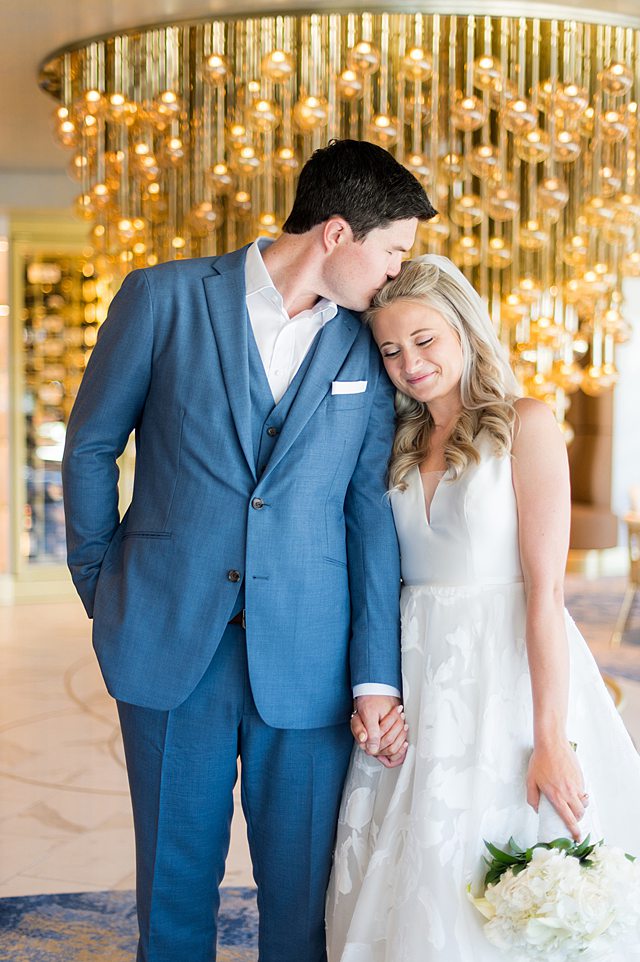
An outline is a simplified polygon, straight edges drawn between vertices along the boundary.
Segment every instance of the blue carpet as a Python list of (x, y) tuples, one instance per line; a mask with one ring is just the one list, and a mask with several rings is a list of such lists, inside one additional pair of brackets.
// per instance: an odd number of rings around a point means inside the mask
[[(94, 893), (43, 895), (24, 897), (0, 899), (0, 962), (132, 962), (135, 958), (137, 931), (134, 896), (132, 892), (99, 892)], [(218, 962), (254, 962), (257, 958), (257, 935), (258, 923), (255, 890), (246, 888), (226, 888), (221, 890), (221, 904), (218, 941)]]
[[(583, 626), (587, 634), (589, 628), (606, 628), (608, 632), (613, 631), (620, 609), (623, 595), (623, 588), (618, 592), (600, 592), (590, 594), (582, 591), (568, 590), (566, 594), (566, 605), (577, 624)], [(622, 643), (640, 647), (640, 592), (636, 597), (630, 611)]]

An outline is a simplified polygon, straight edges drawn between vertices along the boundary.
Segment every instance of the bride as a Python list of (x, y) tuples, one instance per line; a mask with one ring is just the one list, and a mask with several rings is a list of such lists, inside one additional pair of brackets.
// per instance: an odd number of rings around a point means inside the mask
[[(484, 839), (505, 845), (511, 835), (523, 846), (569, 834), (578, 840), (586, 831), (640, 857), (640, 759), (606, 690), (590, 652), (562, 603), (570, 514), (569, 476), (565, 443), (545, 403), (521, 397), (481, 299), (451, 261), (435, 254), (411, 260), (377, 295), (366, 317), (397, 393), (397, 430), (389, 474), (389, 488), (402, 557), (402, 626), (403, 691), (410, 745), (404, 746), (404, 721), (398, 716), (386, 742), (394, 742), (392, 768), (355, 748), (345, 787), (327, 905), (329, 962), (498, 962), (506, 957), (484, 938), (481, 917), (467, 897), (467, 886), (477, 893), (486, 869)], [(542, 821), (544, 804), (563, 822), (560, 827)], [(360, 744), (368, 738), (356, 714), (351, 726)]]

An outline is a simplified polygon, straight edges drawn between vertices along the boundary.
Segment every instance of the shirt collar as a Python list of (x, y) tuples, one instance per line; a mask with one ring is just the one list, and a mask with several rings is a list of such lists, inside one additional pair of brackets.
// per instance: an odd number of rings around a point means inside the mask
[[(275, 286), (268, 272), (262, 256), (261, 252), (274, 241), (269, 238), (258, 238), (247, 250), (245, 269), (246, 298), (268, 291), (275, 291), (278, 296), (280, 306), (284, 310), (280, 293)], [(319, 314), (323, 315), (321, 319), (323, 324), (335, 317), (338, 312), (338, 307), (336, 303), (325, 298), (320, 298), (312, 308), (301, 313), (312, 316)]]

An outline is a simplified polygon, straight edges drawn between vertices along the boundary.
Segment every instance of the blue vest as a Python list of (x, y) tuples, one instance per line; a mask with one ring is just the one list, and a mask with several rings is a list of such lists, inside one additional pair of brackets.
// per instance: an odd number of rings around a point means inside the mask
[(251, 409), (253, 448), (257, 479), (261, 477), (277, 441), (278, 436), (312, 360), (322, 331), (317, 334), (291, 383), (278, 403), (275, 403), (250, 323), (247, 317)]
[[(265, 470), (281, 429), (298, 392), (300, 386), (312, 361), (324, 328), (316, 335), (295, 376), (277, 405), (274, 399), (252, 329), (250, 321), (247, 314), (250, 392), (253, 448), (256, 475), (258, 480)], [(234, 610), (234, 617), (245, 607), (244, 582), (239, 592)]]

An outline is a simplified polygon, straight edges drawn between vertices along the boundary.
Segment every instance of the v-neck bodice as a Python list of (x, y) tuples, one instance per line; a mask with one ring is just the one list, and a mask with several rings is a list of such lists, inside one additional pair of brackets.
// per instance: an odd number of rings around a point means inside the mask
[[(517, 508), (512, 482), (510, 457), (496, 457), (488, 436), (482, 435), (475, 439), (481, 462), (469, 466), (459, 479), (453, 481), (451, 471), (444, 472), (435, 486), (430, 485), (431, 495), (429, 499), (417, 464), (406, 475), (407, 488), (403, 491), (393, 489), (390, 496), (400, 545), (403, 582), (408, 585), (434, 584), (447, 585), (496, 584), (521, 580), (522, 576), (519, 554)], [(425, 479), (432, 480), (430, 472), (425, 472)]]
[(447, 472), (443, 470), (437, 471), (419, 471), (420, 478), (422, 483), (426, 517), (428, 523), (430, 524), (430, 519), (431, 505), (442, 479)]

